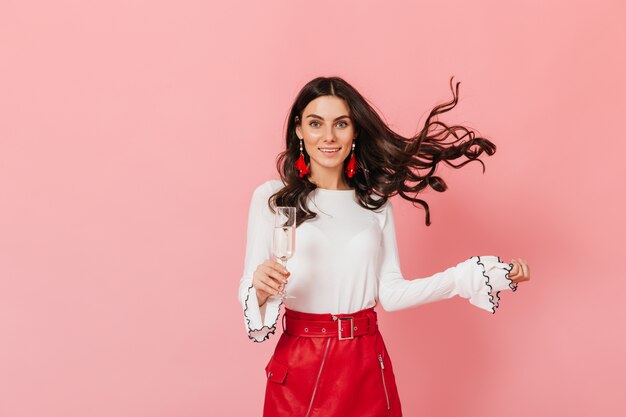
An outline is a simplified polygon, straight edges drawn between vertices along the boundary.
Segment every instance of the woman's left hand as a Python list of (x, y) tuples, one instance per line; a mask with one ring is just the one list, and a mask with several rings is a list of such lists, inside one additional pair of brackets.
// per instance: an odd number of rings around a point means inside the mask
[(529, 267), (527, 263), (523, 260), (519, 258), (515, 258), (510, 261), (513, 266), (508, 276), (515, 283), (517, 283), (530, 280), (530, 276)]

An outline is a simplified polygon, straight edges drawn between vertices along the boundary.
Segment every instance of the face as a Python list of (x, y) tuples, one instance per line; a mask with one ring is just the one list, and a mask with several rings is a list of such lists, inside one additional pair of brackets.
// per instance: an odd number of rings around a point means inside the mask
[(310, 157), (311, 175), (342, 175), (343, 163), (345, 159), (349, 157), (352, 149), (352, 143), (355, 136), (355, 130), (347, 103), (341, 98), (329, 95), (319, 97), (309, 103), (302, 112), (302, 121), (296, 127), (296, 135), (302, 139), (305, 150)]

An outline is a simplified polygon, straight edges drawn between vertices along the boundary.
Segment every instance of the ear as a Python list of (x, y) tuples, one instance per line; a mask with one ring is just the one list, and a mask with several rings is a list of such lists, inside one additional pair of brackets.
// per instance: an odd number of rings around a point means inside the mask
[(304, 134), (303, 136), (301, 125), (299, 124), (298, 124), (295, 129), (296, 133), (298, 137), (298, 139), (303, 138)]

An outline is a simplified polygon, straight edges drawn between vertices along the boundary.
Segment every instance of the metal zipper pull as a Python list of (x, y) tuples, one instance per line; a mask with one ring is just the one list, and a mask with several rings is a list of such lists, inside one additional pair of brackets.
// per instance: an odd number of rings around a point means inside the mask
[(381, 375), (384, 391), (387, 404), (387, 410), (390, 410), (390, 402), (386, 384), (385, 379), (384, 365), (382, 355), (381, 353), (378, 353), (378, 358), (381, 368)]

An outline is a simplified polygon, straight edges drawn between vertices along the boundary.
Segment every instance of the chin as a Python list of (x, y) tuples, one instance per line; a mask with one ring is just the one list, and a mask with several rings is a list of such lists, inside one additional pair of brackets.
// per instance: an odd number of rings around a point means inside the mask
[(324, 164), (318, 163), (317, 165), (321, 168), (328, 170), (341, 170), (343, 165), (342, 164), (334, 165)]

